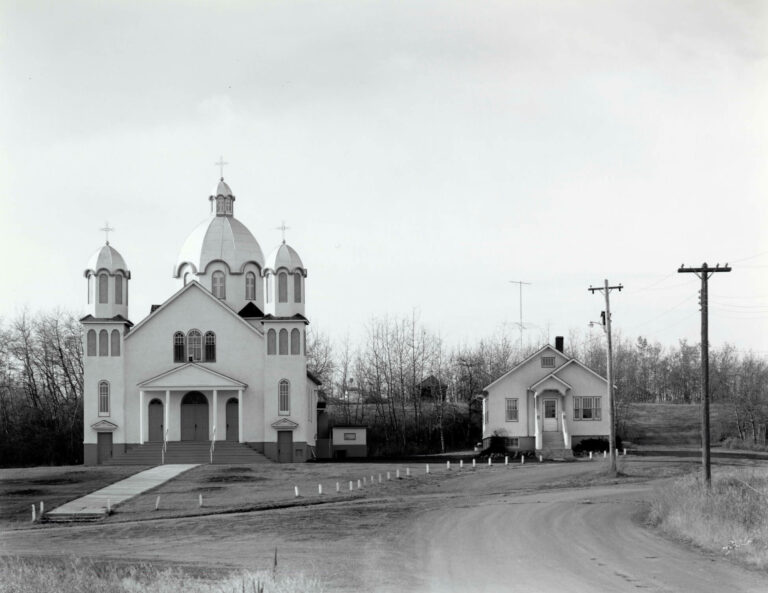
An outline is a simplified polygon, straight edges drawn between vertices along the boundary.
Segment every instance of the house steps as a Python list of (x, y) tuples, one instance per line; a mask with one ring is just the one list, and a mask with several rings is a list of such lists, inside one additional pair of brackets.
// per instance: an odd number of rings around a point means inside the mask
[[(183, 442), (168, 442), (164, 458), (164, 464), (210, 464), (210, 442), (198, 441), (185, 441)], [(247, 464), (272, 463), (269, 459), (262, 454), (241, 443), (226, 441), (216, 441), (213, 457), (213, 464)], [(142, 445), (135, 446), (123, 454), (114, 456), (107, 464), (112, 465), (160, 465), (163, 461), (162, 449), (164, 444), (160, 442), (149, 442)]]
[(544, 459), (560, 461), (569, 460), (574, 458), (572, 450), (564, 447), (564, 441), (563, 432), (542, 432), (542, 448), (536, 451), (537, 458), (540, 454)]

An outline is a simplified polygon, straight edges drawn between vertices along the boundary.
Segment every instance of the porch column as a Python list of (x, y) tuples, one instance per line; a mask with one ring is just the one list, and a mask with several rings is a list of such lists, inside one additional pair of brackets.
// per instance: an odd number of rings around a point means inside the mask
[(213, 391), (213, 416), (211, 434), (211, 439), (216, 440), (216, 429), (218, 421), (217, 403), (218, 401), (218, 392), (215, 388)]
[(164, 427), (163, 440), (166, 441), (168, 440), (169, 431), (170, 423), (169, 425), (170, 415), (170, 409), (169, 411), (170, 403), (170, 390), (166, 390), (165, 394), (164, 411)]
[(144, 439), (144, 391), (140, 389), (139, 398), (139, 444), (144, 444), (145, 440)]
[(537, 393), (534, 393), (534, 417), (535, 427), (534, 425), (535, 433), (535, 449), (538, 450), (542, 449), (542, 431), (541, 416), (539, 400), (538, 401)]
[(243, 433), (243, 390), (239, 388), (237, 392), (238, 394), (238, 438), (240, 443), (244, 443), (245, 441)]

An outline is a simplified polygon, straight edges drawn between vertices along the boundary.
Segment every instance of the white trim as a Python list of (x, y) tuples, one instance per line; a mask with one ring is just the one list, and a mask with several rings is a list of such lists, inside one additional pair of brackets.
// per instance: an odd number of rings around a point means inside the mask
[[(198, 385), (186, 386), (173, 386), (173, 390), (180, 390), (185, 389), (198, 390), (203, 389), (207, 390), (214, 389), (230, 390), (235, 389), (243, 389), (247, 387), (246, 384), (228, 376), (217, 372), (196, 363), (190, 362), (182, 365), (145, 380), (136, 385), (149, 391), (153, 389), (151, 383), (180, 372), (188, 367), (193, 367), (206, 375), (210, 375), (223, 380), (221, 384), (202, 386)], [(163, 387), (162, 391), (169, 388)]]
[(607, 379), (594, 371), (581, 362), (574, 358), (565, 363), (557, 368), (556, 372), (558, 372), (567, 366), (573, 363), (588, 371), (597, 378), (607, 383)]
[[(483, 390), (488, 390), (509, 375), (513, 373), (536, 357), (543, 352), (547, 350), (550, 350), (566, 359), (566, 362), (571, 360), (561, 352), (552, 346), (547, 344), (515, 366), (500, 377), (485, 387)], [(554, 368), (558, 369), (561, 367), (556, 367)], [(564, 366), (567, 362), (561, 365)]]
[(552, 379), (561, 384), (567, 389), (573, 389), (572, 386), (560, 378), (554, 373), (551, 373), (546, 376), (527, 388), (531, 391), (533, 391), (536, 397), (536, 387), (550, 379)]

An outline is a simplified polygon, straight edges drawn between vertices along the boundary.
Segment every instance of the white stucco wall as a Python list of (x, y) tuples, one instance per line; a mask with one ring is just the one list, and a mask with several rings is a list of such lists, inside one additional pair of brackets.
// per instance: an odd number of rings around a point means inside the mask
[[(84, 391), (83, 403), (84, 407), (84, 444), (95, 444), (97, 440), (97, 431), (91, 428), (94, 423), (105, 420), (117, 425), (118, 429), (113, 432), (113, 439), (116, 443), (125, 437), (125, 421), (122, 395), (125, 389), (124, 374), (124, 343), (121, 337), (121, 356), (98, 356), (98, 332), (103, 329), (109, 331), (109, 345), (111, 349), (111, 332), (115, 329), (123, 333), (125, 325), (117, 323), (89, 323), (84, 325), (83, 337)], [(110, 385), (110, 415), (98, 415), (98, 383), (103, 380), (108, 381)], [(97, 338), (97, 356), (87, 356), (87, 335), (89, 330), (95, 330)]]

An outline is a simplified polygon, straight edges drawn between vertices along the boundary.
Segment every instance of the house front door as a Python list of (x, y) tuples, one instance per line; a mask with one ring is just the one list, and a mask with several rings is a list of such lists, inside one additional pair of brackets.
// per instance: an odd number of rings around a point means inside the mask
[(293, 446), (292, 431), (277, 431), (278, 462), (293, 462), (292, 450)]
[(205, 441), (209, 440), (208, 403), (206, 396), (199, 392), (189, 392), (184, 397), (181, 403), (181, 441)]
[(556, 431), (558, 430), (557, 415), (557, 399), (544, 399), (543, 402), (544, 411), (543, 418), (543, 430), (547, 432)]
[(237, 399), (231, 399), (227, 401), (226, 408), (226, 440), (237, 442), (239, 439), (239, 432), (238, 403)]

